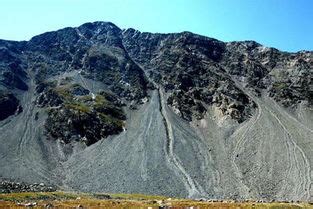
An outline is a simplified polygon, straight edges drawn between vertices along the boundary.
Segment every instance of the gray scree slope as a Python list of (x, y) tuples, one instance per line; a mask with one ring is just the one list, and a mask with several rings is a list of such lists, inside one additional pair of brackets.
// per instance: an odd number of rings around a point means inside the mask
[[(64, 190), (119, 193), (142, 193), (194, 198), (288, 200), (312, 201), (313, 156), (312, 63), (312, 52), (287, 53), (264, 47), (254, 42), (238, 42), (226, 43), (189, 33), (169, 34), (141, 33), (132, 29), (121, 30), (111, 23), (96, 22), (85, 24), (77, 28), (68, 28), (38, 36), (27, 42), (0, 41), (0, 91), (12, 93), (18, 99), (20, 110), (0, 122), (0, 177), (32, 183), (39, 182), (55, 185)], [(118, 99), (125, 114), (123, 129), (87, 145), (82, 134), (68, 143), (61, 138), (49, 137), (45, 125), (51, 109), (64, 112), (68, 106), (75, 104), (78, 115), (89, 118), (92, 113), (84, 105), (91, 106), (101, 98), (100, 90), (107, 91)], [(50, 82), (56, 82), (53, 100), (62, 94), (62, 101), (57, 105), (38, 103), (39, 95), (47, 97), (49, 90), (38, 93), (38, 86)], [(86, 90), (87, 95), (69, 96), (66, 88), (72, 84)], [(38, 63), (45, 64), (47, 72), (43, 76)], [(69, 129), (64, 131), (77, 136), (76, 129)], [(75, 121), (74, 117), (64, 114), (66, 120)], [(116, 121), (119, 116), (113, 115), (111, 120)], [(90, 130), (94, 133), (100, 130)]]

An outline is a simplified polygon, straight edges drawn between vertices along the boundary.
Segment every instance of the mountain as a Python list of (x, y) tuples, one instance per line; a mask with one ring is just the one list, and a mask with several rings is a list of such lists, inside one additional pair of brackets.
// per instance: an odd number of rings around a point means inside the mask
[(156, 194), (181, 197), (225, 199), (291, 200), (312, 201), (313, 133), (313, 113), (312, 109), (313, 95), (313, 52), (305, 51), (290, 53), (263, 46), (253, 41), (233, 42), (224, 42), (188, 32), (165, 34), (143, 33), (133, 29), (122, 30), (110, 22), (85, 23), (77, 28), (67, 28), (35, 36), (31, 40), (19, 42), (0, 40), (0, 179), (8, 179), (30, 183), (42, 182), (66, 190), (93, 192)]

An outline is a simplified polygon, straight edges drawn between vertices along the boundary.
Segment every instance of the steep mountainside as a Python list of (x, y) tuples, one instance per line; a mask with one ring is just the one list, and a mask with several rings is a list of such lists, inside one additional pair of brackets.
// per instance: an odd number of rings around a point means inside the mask
[(303, 51), (296, 53), (289, 53), (266, 47), (252, 41), (226, 43), (188, 32), (165, 34), (142, 33), (133, 29), (122, 30), (113, 24), (105, 22), (95, 22), (82, 25), (76, 28), (66, 28), (34, 37), (29, 41), (19, 42), (0, 40), (0, 178), (34, 183), (43, 182), (63, 189), (95, 192), (144, 193), (196, 198), (284, 200), (297, 200), (312, 201), (313, 155), (313, 52)]

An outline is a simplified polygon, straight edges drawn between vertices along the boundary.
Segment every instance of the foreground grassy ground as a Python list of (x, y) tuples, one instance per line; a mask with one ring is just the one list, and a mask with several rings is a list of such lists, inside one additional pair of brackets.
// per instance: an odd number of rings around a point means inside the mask
[(26, 207), (41, 208), (112, 208), (120, 209), (125, 208), (151, 209), (164, 208), (178, 209), (183, 208), (195, 208), (199, 209), (212, 208), (235, 209), (248, 209), (252, 208), (261, 209), (291, 209), (296, 208), (313, 209), (313, 205), (309, 203), (261, 203), (247, 202), (243, 203), (227, 202), (218, 202), (200, 201), (184, 199), (176, 199), (160, 196), (150, 196), (138, 194), (95, 194), (77, 193), (55, 192), (45, 192), (29, 193), (18, 193), (0, 194), (0, 208), (22, 208)]

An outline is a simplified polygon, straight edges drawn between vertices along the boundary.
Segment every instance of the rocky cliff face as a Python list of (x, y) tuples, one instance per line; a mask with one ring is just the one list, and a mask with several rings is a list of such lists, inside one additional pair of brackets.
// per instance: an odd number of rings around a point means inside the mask
[[(19, 179), (31, 183), (38, 180), (65, 188), (70, 188), (85, 191), (125, 192), (148, 193), (181, 196), (215, 198), (239, 198), (309, 200), (312, 194), (311, 182), (313, 161), (312, 149), (313, 53), (304, 51), (293, 54), (266, 47), (252, 41), (226, 43), (188, 32), (169, 34), (142, 33), (133, 29), (121, 30), (112, 23), (96, 22), (82, 25), (76, 28), (67, 28), (37, 36), (26, 42), (0, 41), (0, 149), (2, 155), (0, 176)], [(165, 179), (172, 180), (169, 186)]]
[(132, 29), (129, 29), (123, 32), (124, 41), (124, 45), (136, 62), (140, 63), (153, 79), (157, 82), (161, 83), (167, 91), (172, 92), (168, 103), (175, 108), (184, 119), (191, 120), (194, 114), (198, 119), (206, 112), (204, 106), (215, 104), (221, 109), (222, 113), (228, 115), (232, 118), (242, 122), (247, 118), (254, 106), (253, 102), (241, 91), (236, 86), (235, 81), (241, 81), (248, 87), (258, 94), (263, 90), (270, 92), (270, 96), (287, 107), (292, 106), (303, 100), (312, 101), (312, 52), (289, 53), (281, 52), (273, 48), (267, 48), (253, 41), (224, 43), (217, 40), (186, 32), (178, 34), (159, 34), (141, 33)]

